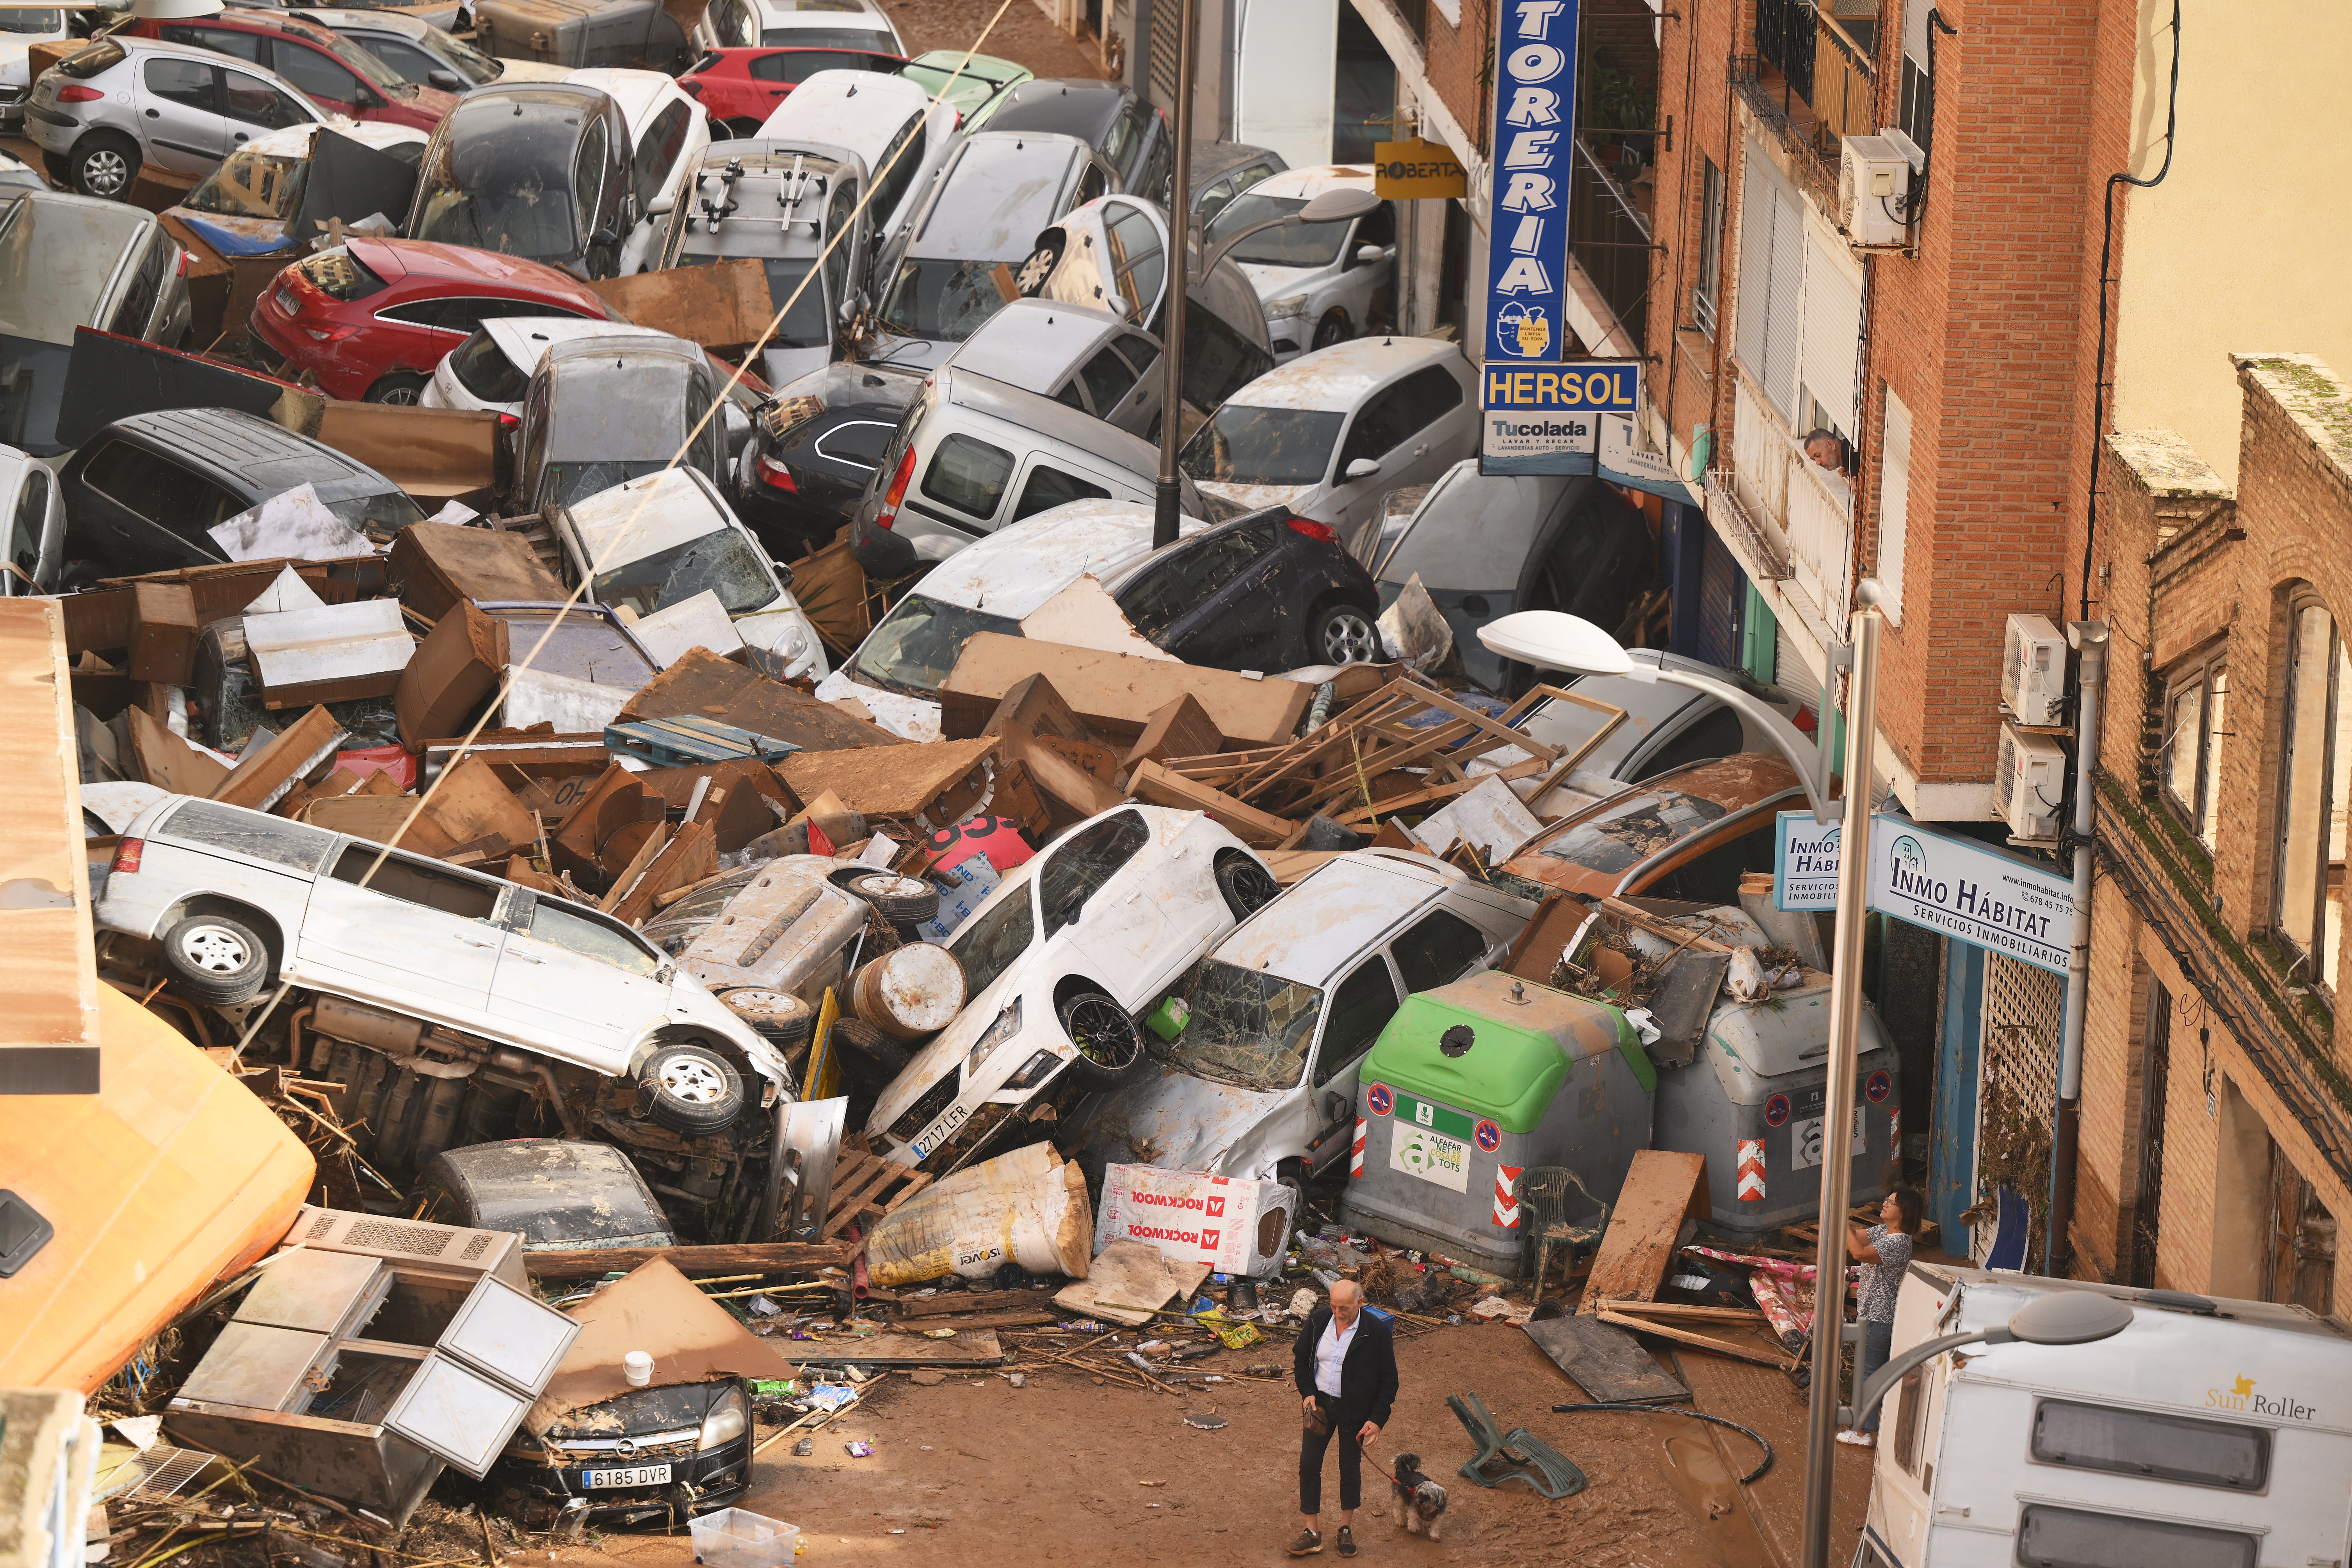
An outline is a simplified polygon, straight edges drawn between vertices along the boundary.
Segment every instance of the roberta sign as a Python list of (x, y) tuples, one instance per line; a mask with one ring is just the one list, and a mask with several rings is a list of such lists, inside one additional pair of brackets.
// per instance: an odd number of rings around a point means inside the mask
[[(2060, 869), (1975, 841), (1937, 832), (1903, 817), (1881, 814), (1873, 817), (1867, 903), (1871, 909), (2063, 975), (2068, 970), (2072, 936), (2072, 882)], [(1827, 833), (1808, 812), (1780, 813), (1776, 863), (1776, 902), (1783, 909), (1833, 909), (1840, 850), (1832, 827)]]

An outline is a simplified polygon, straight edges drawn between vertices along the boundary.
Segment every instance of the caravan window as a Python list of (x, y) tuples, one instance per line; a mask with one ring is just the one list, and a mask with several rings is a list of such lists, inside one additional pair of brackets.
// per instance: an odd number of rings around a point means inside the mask
[(2257, 1568), (2258, 1538), (2245, 1533), (2148, 1519), (2040, 1505), (2028, 1505), (2022, 1510), (2015, 1544), (2015, 1561), (2025, 1568)]
[(2030, 1452), (2036, 1461), (2180, 1483), (2257, 1493), (2266, 1489), (2272, 1433), (2263, 1428), (2082, 1403), (2043, 1399), (2036, 1405)]

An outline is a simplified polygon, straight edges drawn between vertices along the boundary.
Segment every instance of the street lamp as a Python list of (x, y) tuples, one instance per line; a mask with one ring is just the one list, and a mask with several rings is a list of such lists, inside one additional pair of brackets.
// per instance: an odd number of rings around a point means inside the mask
[(1633, 660), (1608, 632), (1580, 617), (1555, 611), (1522, 611), (1501, 617), (1479, 629), (1478, 638), (1489, 650), (1507, 658), (1537, 667), (1596, 676), (1621, 677), (1645, 683), (1667, 682), (1706, 692), (1765, 731), (1800, 775), (1817, 821), (1827, 822), (1834, 813), (1818, 776), (1820, 750), (1776, 710), (1737, 686), (1716, 678)]
[(2090, 1290), (2058, 1290), (2035, 1297), (2014, 1313), (2004, 1327), (1942, 1336), (1912, 1347), (1887, 1362), (1860, 1392), (1851, 1415), (1857, 1426), (1867, 1417), (1907, 1373), (1948, 1350), (1974, 1343), (1993, 1344), (2018, 1342), (2049, 1346), (2069, 1346), (2101, 1342), (2121, 1332), (2134, 1319), (2132, 1309), (2125, 1302)]
[(1250, 225), (1231, 234), (1202, 261), (1202, 269), (1205, 276), (1243, 240), (1267, 229), (1336, 222), (1347, 222), (1368, 216), (1381, 204), (1375, 192), (1360, 186), (1328, 189), (1309, 200), (1299, 210)]
[[(1882, 616), (1880, 584), (1865, 579), (1854, 590), (1859, 607), (1851, 617), (1852, 675), (1849, 686), (1825, 1102), (1840, 1110), (1823, 1117), (1805, 1488), (1802, 1568), (1828, 1568), (1844, 1297), (1845, 1227), (1850, 1197), (1853, 1118), (1842, 1109), (1854, 1104), (1862, 992), (1862, 949), (1867, 906), (1875, 694)], [(1829, 819), (1824, 790), (1811, 782), (1811, 748), (1778, 714), (1721, 680), (1633, 662), (1613, 638), (1590, 623), (1556, 612), (1519, 612), (1480, 628), (1480, 639), (1492, 652), (1545, 667), (1685, 685), (1707, 691), (1763, 727), (1803, 778), (1818, 822)]]

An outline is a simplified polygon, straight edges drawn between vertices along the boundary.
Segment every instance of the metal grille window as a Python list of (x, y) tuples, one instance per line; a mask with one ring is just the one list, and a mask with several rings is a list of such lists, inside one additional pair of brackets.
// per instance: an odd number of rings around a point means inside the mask
[[(2026, 1197), (2032, 1215), (2028, 1258), (2041, 1258), (2042, 1217), (2037, 1207), (2047, 1191), (2052, 1122), (2058, 1080), (2058, 1046), (2063, 1031), (2064, 978), (1994, 952), (1985, 960), (1982, 1068), (1978, 1139), (1979, 1190), (1989, 1196), (1995, 1187), (2006, 1185)], [(1972, 1238), (1971, 1257), (1980, 1263), (1990, 1249), (1998, 1226), (1994, 1205), (1986, 1202)]]
[(2166, 798), (2209, 851), (2216, 847), (2218, 828), (2218, 773), (2226, 735), (2228, 676), (2225, 659), (2218, 654), (2208, 654), (2173, 671), (2166, 701), (2165, 733), (2158, 772)]
[(2072, 1401), (2042, 1400), (2036, 1403), (2029, 1448), (2034, 1461), (2179, 1483), (2258, 1493), (2267, 1486), (2273, 1434), (2263, 1428)]
[(1710, 337), (1715, 335), (1717, 320), (1721, 261), (1721, 237), (1725, 202), (1725, 182), (1722, 171), (1703, 154), (1704, 166), (1698, 247), (1698, 270), (1692, 295), (1692, 315), (1696, 325)]
[(2300, 955), (2310, 982), (2332, 996), (2341, 938), (2347, 841), (2346, 817), (2352, 797), (2352, 736), (2342, 736), (2344, 672), (2352, 666), (2327, 607), (2308, 598), (2294, 605), (2290, 615), (2281, 803), (2274, 877), (2274, 931)]

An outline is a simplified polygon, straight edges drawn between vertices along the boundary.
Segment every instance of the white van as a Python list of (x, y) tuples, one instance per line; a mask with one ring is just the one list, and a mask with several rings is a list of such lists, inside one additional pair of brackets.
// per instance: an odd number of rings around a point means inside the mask
[(2059, 1291), (2093, 1291), (2130, 1305), (2130, 1325), (2104, 1342), (2062, 1346), (2014, 1342), (1962, 1346), (1908, 1372), (1884, 1403), (1865, 1531), (1855, 1563), (1883, 1568), (2341, 1568), (2352, 1552), (2347, 1477), (2352, 1474), (2352, 1334), (2301, 1308), (1914, 1263), (1899, 1289), (1893, 1354), (1938, 1336), (1999, 1329), (2034, 1298)]

